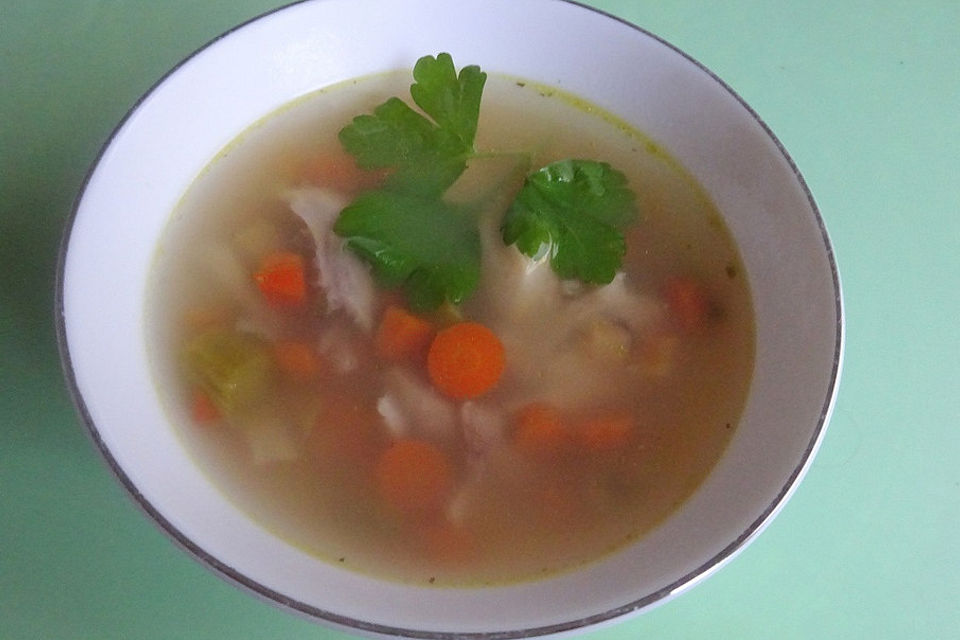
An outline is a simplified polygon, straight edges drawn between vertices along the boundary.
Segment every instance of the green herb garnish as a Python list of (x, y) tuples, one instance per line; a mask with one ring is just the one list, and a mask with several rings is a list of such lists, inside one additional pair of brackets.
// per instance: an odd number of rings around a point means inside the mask
[(417, 61), (413, 73), (415, 81), (410, 90), (414, 101), (433, 121), (416, 111), (398, 97), (391, 98), (376, 108), (373, 115), (359, 115), (338, 134), (345, 149), (356, 158), (358, 166), (365, 169), (391, 169), (386, 185), (389, 189), (439, 196), (465, 171), (467, 160), (473, 153), (481, 98), (486, 76), (477, 66), (464, 67), (458, 77), (450, 54), (442, 53), (436, 57), (426, 56)]
[[(370, 264), (375, 275), (383, 286), (403, 288), (413, 309), (433, 309), (448, 301), (457, 305), (471, 295), (479, 282), (481, 253), (478, 222), (472, 209), (449, 204), (442, 197), (466, 169), (468, 161), (479, 156), (474, 147), (481, 97), (487, 75), (476, 66), (463, 67), (458, 76), (450, 54), (422, 57), (414, 66), (411, 95), (422, 114), (395, 96), (374, 109), (373, 115), (359, 115), (339, 133), (340, 142), (363, 169), (389, 170), (383, 188), (361, 194), (341, 212), (333, 230), (347, 241), (345, 245)], [(551, 265), (560, 277), (600, 284), (610, 282), (621, 265), (626, 248), (622, 230), (635, 220), (634, 196), (627, 186), (625, 176), (605, 163), (588, 160), (566, 160), (552, 163), (530, 175), (504, 217), (501, 229), (504, 242), (533, 257), (549, 250)]]
[(468, 211), (444, 202), (440, 199), (384, 190), (377, 190), (361, 194), (342, 212), (334, 227), (335, 232), (346, 239), (347, 246), (372, 265), (374, 274), (382, 284), (388, 287), (403, 287), (411, 306), (418, 310), (435, 309), (447, 300), (458, 305), (471, 294), (479, 281), (481, 253), (480, 238), (476, 222)]
[(549, 251), (551, 264), (556, 273), (563, 279), (579, 279), (588, 283), (605, 284), (611, 282), (622, 262), (627, 247), (621, 230), (636, 220), (635, 196), (628, 187), (624, 175), (605, 163), (587, 160), (564, 160), (549, 164), (526, 178), (522, 189), (505, 216), (502, 227), (502, 238), (507, 245), (516, 243), (519, 250), (529, 257), (537, 257), (544, 250)]

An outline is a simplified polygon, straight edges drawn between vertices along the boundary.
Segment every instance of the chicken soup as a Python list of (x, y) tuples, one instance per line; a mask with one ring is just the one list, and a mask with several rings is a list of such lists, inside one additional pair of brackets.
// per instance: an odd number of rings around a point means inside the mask
[(391, 580), (442, 586), (481, 586), (541, 578), (596, 560), (642, 536), (684, 504), (722, 455), (743, 410), (753, 367), (754, 331), (747, 277), (729, 232), (705, 192), (663, 149), (604, 110), (556, 90), (467, 66), (457, 70), (449, 55), (423, 57), (409, 70), (349, 82), (304, 97), (251, 127), (210, 163), (176, 208), (156, 255), (150, 300), (151, 356), (168, 411), (186, 447), (223, 493), (269, 531), (330, 563)]

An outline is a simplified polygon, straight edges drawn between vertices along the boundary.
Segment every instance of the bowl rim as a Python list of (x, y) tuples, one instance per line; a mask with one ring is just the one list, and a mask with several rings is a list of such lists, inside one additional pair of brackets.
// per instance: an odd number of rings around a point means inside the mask
[(185, 56), (156, 80), (132, 104), (107, 136), (87, 170), (65, 220), (58, 250), (55, 275), (54, 316), (57, 345), (66, 385), (75, 409), (95, 447), (134, 503), (171, 540), (201, 564), (223, 579), (261, 598), (314, 621), (327, 623), (345, 630), (381, 636), (416, 638), (431, 640), (502, 640), (568, 633), (610, 622), (663, 603), (694, 586), (729, 562), (766, 528), (787, 502), (809, 469), (823, 438), (836, 402), (843, 365), (846, 329), (841, 281), (835, 253), (819, 208), (803, 176), (783, 145), (766, 123), (735, 90), (699, 61), (663, 38), (628, 20), (576, 0), (548, 0), (575, 6), (600, 15), (657, 42), (683, 58), (705, 74), (744, 109), (772, 143), (791, 171), (810, 207), (829, 267), (834, 298), (835, 336), (832, 365), (826, 391), (812, 435), (795, 467), (766, 508), (733, 540), (705, 562), (663, 587), (618, 607), (555, 624), (504, 631), (456, 632), (406, 628), (371, 622), (325, 610), (280, 593), (248, 576), (214, 556), (185, 535), (142, 494), (114, 457), (91, 416), (77, 382), (68, 341), (64, 305), (66, 260), (74, 225), (91, 179), (114, 140), (147, 99), (185, 65), (220, 41), (258, 21), (296, 6), (325, 0), (296, 0), (258, 14), (222, 32)]

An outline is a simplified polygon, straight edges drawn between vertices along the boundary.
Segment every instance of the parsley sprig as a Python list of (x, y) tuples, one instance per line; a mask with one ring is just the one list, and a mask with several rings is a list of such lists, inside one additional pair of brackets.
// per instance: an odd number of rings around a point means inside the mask
[[(481, 256), (479, 229), (473, 210), (444, 201), (443, 196), (477, 155), (474, 145), (482, 93), (487, 75), (476, 66), (463, 67), (458, 74), (448, 53), (418, 59), (410, 92), (419, 112), (397, 97), (390, 98), (371, 113), (358, 116), (338, 134), (343, 145), (361, 168), (390, 171), (382, 188), (360, 194), (340, 215), (333, 230), (345, 240), (347, 246), (370, 264), (376, 277), (386, 287), (403, 289), (413, 309), (433, 309), (447, 301), (457, 304), (468, 298), (479, 283)], [(548, 250), (552, 267), (561, 278), (576, 278), (588, 283), (603, 284), (610, 282), (621, 265), (626, 248), (623, 230), (636, 219), (635, 199), (623, 174), (604, 162), (572, 159), (552, 163), (527, 176), (517, 196), (505, 214), (501, 228), (503, 241), (533, 258)]]
[(432, 121), (395, 96), (376, 108), (372, 115), (359, 115), (338, 135), (344, 148), (355, 157), (358, 166), (365, 169), (391, 169), (386, 186), (392, 190), (416, 193), (426, 196), (440, 196), (465, 170), (468, 158), (473, 154), (482, 91), (487, 75), (476, 66), (464, 67), (458, 76), (450, 54), (441, 53), (437, 57), (427, 56), (418, 60), (413, 71), (415, 81), (410, 90), (414, 102)]
[(611, 282), (622, 262), (626, 249), (625, 239), (621, 231), (635, 220), (634, 195), (627, 185), (625, 176), (606, 163), (588, 160), (563, 160), (549, 164), (526, 178), (524, 185), (503, 220), (502, 235), (505, 244), (514, 244), (527, 256), (534, 257), (547, 248), (554, 271), (563, 279), (579, 279), (587, 283), (605, 284)]
[(386, 190), (376, 190), (361, 194), (342, 211), (334, 227), (335, 232), (346, 239), (347, 246), (370, 264), (377, 279), (388, 288), (403, 288), (411, 307), (421, 310), (438, 308), (445, 300), (457, 304), (468, 298), (476, 287), (480, 277), (481, 245), (477, 224), (468, 210), (446, 203), (440, 199)]

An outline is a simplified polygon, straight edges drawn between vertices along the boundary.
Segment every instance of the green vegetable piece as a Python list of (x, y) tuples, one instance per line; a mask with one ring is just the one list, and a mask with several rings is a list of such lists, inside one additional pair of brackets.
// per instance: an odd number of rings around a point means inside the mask
[(266, 343), (255, 336), (224, 330), (218, 330), (200, 334), (187, 342), (184, 352), (184, 360), (188, 375), (208, 393), (215, 405), (228, 415), (243, 409), (262, 397), (268, 388), (272, 374), (273, 364)]
[(507, 245), (515, 243), (520, 251), (531, 258), (547, 249), (553, 269), (562, 279), (576, 278), (588, 283), (605, 284), (611, 282), (620, 267), (627, 247), (622, 231), (636, 220), (635, 198), (624, 175), (606, 163), (588, 160), (563, 160), (548, 165), (527, 177), (523, 187), (506, 214), (501, 227), (502, 238)]
[[(480, 105), (486, 74), (475, 66), (464, 67), (458, 74), (448, 53), (418, 59), (410, 92), (418, 111), (397, 97), (378, 105), (372, 114), (358, 116), (338, 134), (343, 145), (362, 168), (390, 170), (384, 188), (362, 194), (342, 211), (333, 230), (347, 241), (345, 245), (370, 264), (381, 285), (403, 288), (414, 310), (434, 309), (445, 303), (459, 304), (473, 292), (479, 282), (481, 251), (477, 220), (463, 209), (441, 199), (477, 155), (474, 148)], [(623, 175), (605, 163), (586, 160), (566, 160), (548, 165), (529, 177), (504, 218), (501, 230), (505, 244), (514, 244), (531, 258), (548, 248), (552, 266), (560, 276), (600, 284), (610, 282), (621, 265), (626, 249), (622, 230), (635, 220), (634, 198)]]
[(416, 111), (401, 99), (394, 97), (375, 108), (373, 113), (358, 116), (338, 134), (341, 143), (362, 169), (392, 169), (385, 185), (392, 190), (439, 196), (456, 180), (466, 167), (467, 158), (472, 155), (482, 93), (486, 75), (477, 66), (466, 67), (457, 75), (450, 55), (442, 53), (435, 58), (427, 55), (416, 62), (411, 94), (415, 102), (433, 121)]
[(413, 310), (425, 310), (437, 308), (446, 301), (458, 304), (467, 298), (477, 286), (480, 277), (481, 245), (476, 222), (467, 211), (434, 198), (385, 190), (364, 192), (342, 211), (334, 227), (334, 232), (346, 239), (346, 246), (371, 264), (375, 275), (382, 285), (390, 288), (402, 287)]
[(440, 53), (437, 57), (427, 56), (420, 58), (415, 65), (413, 73), (415, 81), (410, 90), (415, 103), (437, 123), (442, 130), (455, 137), (464, 151), (472, 151), (477, 128), (482, 94), (487, 75), (476, 65), (464, 67), (457, 75), (450, 53)]

